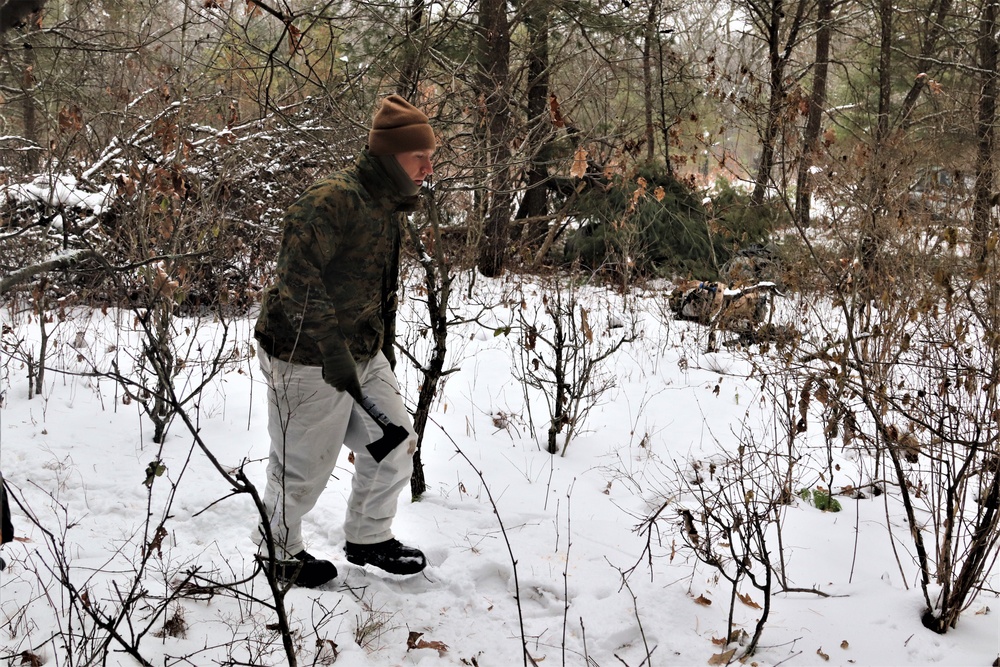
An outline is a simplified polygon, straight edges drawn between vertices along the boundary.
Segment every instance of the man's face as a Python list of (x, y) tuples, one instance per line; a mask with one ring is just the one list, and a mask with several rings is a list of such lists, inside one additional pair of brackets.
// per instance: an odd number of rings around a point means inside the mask
[(426, 177), (432, 174), (433, 170), (431, 160), (434, 150), (419, 150), (395, 154), (395, 156), (404, 171), (418, 186), (422, 184)]

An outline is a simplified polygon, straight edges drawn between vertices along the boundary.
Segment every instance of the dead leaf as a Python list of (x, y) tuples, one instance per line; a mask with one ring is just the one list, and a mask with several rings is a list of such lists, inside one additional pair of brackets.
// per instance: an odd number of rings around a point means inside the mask
[(632, 195), (628, 211), (631, 212), (635, 210), (638, 203), (646, 194), (647, 181), (642, 177), (637, 178), (637, 186)]
[(748, 606), (755, 609), (761, 609), (761, 606), (754, 601), (748, 594), (742, 594), (736, 593), (741, 601)]
[(21, 661), (20, 665), (26, 665), (30, 667), (41, 667), (43, 663), (39, 657), (29, 651), (23, 651), (20, 655)]
[(699, 595), (699, 597), (694, 600), (696, 603), (705, 606), (710, 606), (712, 603), (712, 601), (703, 595)]
[(289, 50), (290, 55), (294, 56), (301, 48), (301, 31), (292, 24), (287, 22), (286, 27), (288, 32)]
[(575, 178), (583, 178), (587, 171), (587, 151), (582, 147), (578, 147), (574, 155), (574, 160), (570, 171), (570, 175)]
[(700, 537), (698, 533), (692, 513), (686, 509), (677, 510), (682, 518), (687, 536), (693, 545), (698, 545)]
[(556, 95), (550, 92), (549, 97), (550, 119), (555, 127), (560, 128), (565, 126), (565, 122), (562, 116), (558, 99)]
[(154, 293), (164, 295), (168, 300), (172, 299), (175, 292), (179, 286), (179, 282), (170, 278), (161, 266), (157, 266), (155, 272), (153, 284)]
[(849, 644), (847, 640), (843, 640), (840, 645), (841, 648), (845, 650), (849, 648)]
[(727, 665), (735, 654), (737, 648), (733, 648), (718, 654), (713, 655), (708, 662), (709, 665)]
[(580, 310), (581, 312), (581, 328), (588, 342), (593, 344), (593, 332), (589, 324), (587, 310), (581, 306)]
[(78, 132), (83, 128), (82, 111), (78, 106), (74, 105), (60, 109), (58, 115), (58, 123), (60, 132)]
[[(154, 121), (152, 128), (152, 134), (154, 138), (158, 140), (160, 149), (165, 152), (169, 152), (175, 145), (178, 135), (178, 126), (168, 118), (161, 118)], [(165, 92), (165, 97), (169, 94)]]
[(824, 661), (829, 661), (830, 658), (827, 654), (823, 653), (821, 648), (816, 651), (817, 655), (821, 657)]
[(408, 650), (419, 649), (433, 649), (438, 651), (441, 657), (447, 652), (448, 646), (442, 642), (438, 641), (426, 641), (421, 638), (423, 633), (412, 631), (408, 635), (407, 644)]
[(157, 528), (152, 539), (147, 547), (145, 554), (151, 554), (155, 551), (160, 558), (162, 558), (162, 545), (163, 539), (167, 537), (168, 533), (164, 526), (160, 524)]
[(336, 643), (329, 639), (321, 639), (317, 638), (316, 642), (317, 652), (317, 657), (321, 664), (331, 664), (336, 661), (339, 654), (339, 647)]

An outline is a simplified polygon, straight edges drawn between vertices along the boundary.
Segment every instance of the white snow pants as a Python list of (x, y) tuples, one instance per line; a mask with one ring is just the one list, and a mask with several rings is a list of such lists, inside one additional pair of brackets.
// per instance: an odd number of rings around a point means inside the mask
[(396, 513), (398, 496), (411, 477), (416, 440), (411, 421), (402, 401), (395, 376), (385, 356), (380, 351), (374, 359), (356, 365), (362, 390), (396, 424), (404, 427), (412, 435), (380, 462), (376, 462), (366, 446), (382, 437), (381, 429), (346, 392), (337, 391), (322, 379), (322, 368), (284, 362), (259, 350), (258, 357), (268, 388), (268, 425), (270, 448), (264, 502), (279, 558), (288, 558), (303, 550), (302, 519), (314, 506), (328, 482), (337, 462), (342, 444), (346, 444), (354, 453), (354, 473), (344, 529), (347, 542), (371, 545), (392, 538), (391, 523)]

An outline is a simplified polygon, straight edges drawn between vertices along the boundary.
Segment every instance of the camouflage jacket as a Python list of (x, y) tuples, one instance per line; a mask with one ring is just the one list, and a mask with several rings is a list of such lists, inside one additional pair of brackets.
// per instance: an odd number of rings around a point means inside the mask
[(412, 210), (417, 198), (404, 196), (380, 162), (364, 151), (354, 165), (312, 185), (286, 212), (274, 283), (266, 290), (254, 334), (264, 351), (283, 360), (306, 365), (322, 365), (325, 350), (333, 350), (345, 340), (356, 361), (371, 359), (381, 349), (392, 345), (394, 335), (402, 210)]

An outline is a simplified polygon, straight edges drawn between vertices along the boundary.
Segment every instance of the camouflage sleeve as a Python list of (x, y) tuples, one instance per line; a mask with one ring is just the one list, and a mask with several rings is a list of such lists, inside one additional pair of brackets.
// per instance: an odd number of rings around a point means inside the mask
[(285, 313), (294, 329), (303, 333), (315, 341), (324, 357), (344, 342), (335, 305), (326, 289), (323, 277), (324, 267), (328, 266), (343, 243), (343, 217), (329, 199), (322, 196), (322, 191), (314, 189), (305, 193), (289, 210), (285, 218), (285, 227), (276, 267), (278, 292)]
[(396, 232), (393, 241), (392, 257), (397, 258), (390, 265), (387, 282), (383, 287), (382, 317), (383, 321), (383, 335), (382, 350), (394, 370), (396, 363), (394, 347), (398, 298), (399, 266), (400, 248), (402, 237), (402, 216), (395, 216)]
[(395, 337), (396, 317), (397, 298), (394, 292), (388, 299), (383, 311), (383, 332), (382, 352), (389, 361), (392, 368), (395, 369), (396, 362), (394, 344)]

